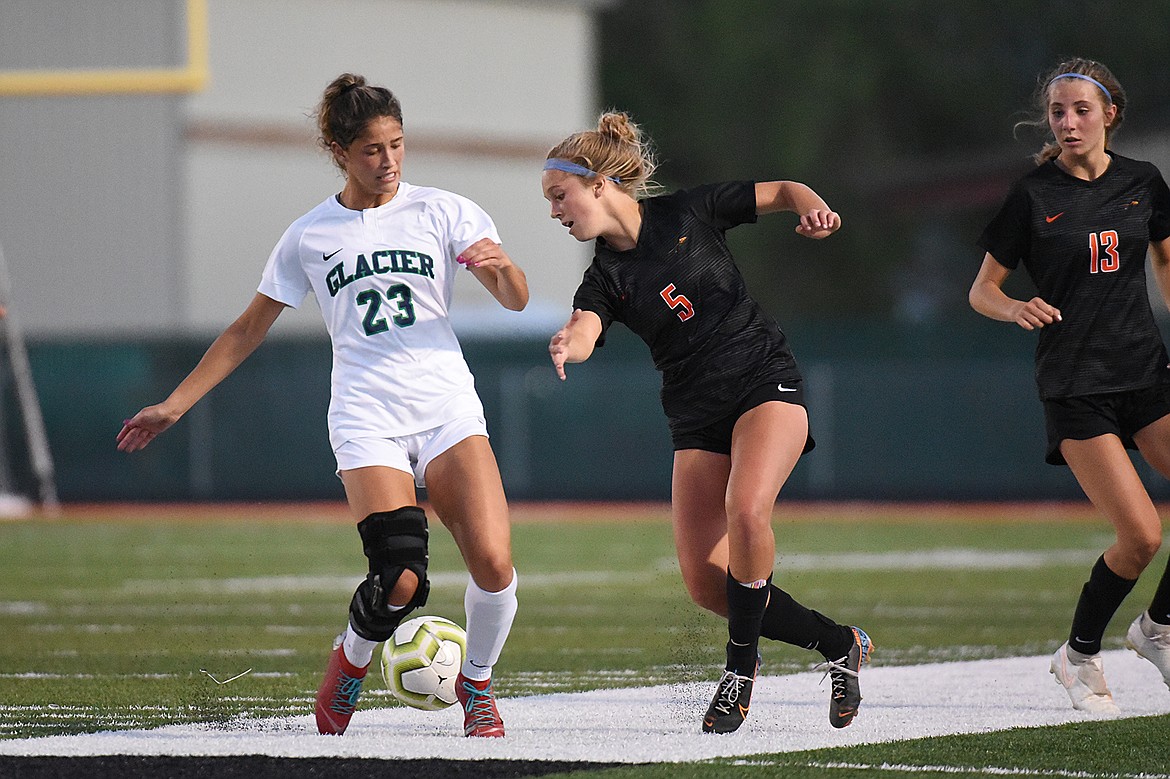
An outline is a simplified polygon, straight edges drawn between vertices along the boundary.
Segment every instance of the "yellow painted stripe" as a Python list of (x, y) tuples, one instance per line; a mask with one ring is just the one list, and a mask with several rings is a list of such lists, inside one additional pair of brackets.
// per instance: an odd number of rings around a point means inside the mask
[(207, 0), (187, 0), (187, 63), (181, 68), (84, 70), (80, 69), (56, 70), (20, 70), (0, 71), (0, 96), (41, 96), (121, 94), (189, 93), (204, 90), (209, 77)]

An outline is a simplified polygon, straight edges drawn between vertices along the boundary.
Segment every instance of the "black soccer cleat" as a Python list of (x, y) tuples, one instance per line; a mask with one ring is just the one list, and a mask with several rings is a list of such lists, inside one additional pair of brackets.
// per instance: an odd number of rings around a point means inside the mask
[(860, 691), (858, 678), (861, 665), (867, 661), (873, 645), (867, 634), (859, 628), (851, 627), (854, 642), (846, 656), (834, 661), (829, 661), (818, 667), (825, 668), (832, 681), (832, 693), (830, 703), (829, 721), (834, 728), (844, 728), (852, 722), (856, 715), (862, 698)]
[(724, 734), (736, 731), (744, 723), (750, 707), (750, 700), (754, 682), (752, 678), (738, 675), (731, 671), (725, 671), (718, 684), (716, 692), (703, 721), (703, 732)]

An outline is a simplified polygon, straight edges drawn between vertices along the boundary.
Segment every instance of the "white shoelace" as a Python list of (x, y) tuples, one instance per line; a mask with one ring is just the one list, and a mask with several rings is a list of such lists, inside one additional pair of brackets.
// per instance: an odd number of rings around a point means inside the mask
[(848, 655), (835, 661), (828, 660), (813, 667), (813, 671), (823, 670), (823, 674), (819, 683), (823, 683), (825, 678), (832, 675), (833, 693), (836, 698), (844, 695), (845, 676), (859, 677), (859, 672), (847, 667)]
[[(719, 700), (714, 707), (723, 714), (729, 713), (733, 704), (737, 702), (744, 683), (750, 680), (745, 677), (740, 676), (730, 672), (726, 672), (722, 681), (721, 679), (719, 691), (720, 693)], [(727, 676), (732, 676), (731, 682), (726, 684)]]

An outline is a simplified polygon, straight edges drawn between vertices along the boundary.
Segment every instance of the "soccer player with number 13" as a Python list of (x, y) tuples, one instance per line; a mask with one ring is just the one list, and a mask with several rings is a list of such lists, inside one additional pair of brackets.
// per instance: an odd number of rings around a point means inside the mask
[[(1170, 478), (1170, 370), (1166, 351), (1149, 302), (1145, 268), (1148, 249), (1161, 296), (1170, 306), (1170, 190), (1156, 166), (1113, 153), (1108, 144), (1124, 119), (1128, 99), (1119, 82), (1105, 65), (1084, 58), (1064, 62), (1040, 79), (1036, 97), (1037, 118), (1024, 123), (1050, 130), (1053, 138), (1036, 156), (1037, 167), (1018, 181), (978, 242), (986, 253), (969, 295), (972, 308), (991, 318), (1039, 332), (1036, 354), (1036, 380), (1047, 421), (1047, 463), (1068, 466), (1088, 498), (1114, 525), (1117, 540), (1096, 561), (1075, 608), (1069, 639), (1054, 653), (1049, 668), (1069, 695), (1075, 709), (1103, 713), (1118, 712), (1105, 679), (1100, 652), (1105, 628), (1161, 545), (1161, 520), (1125, 449), (1136, 449), (1161, 474)], [(1155, 665), (1170, 686), (1170, 570), (1168, 566), (1151, 603), (1129, 626), (1126, 644)], [(1001, 289), (1006, 279), (1021, 262), (1040, 294), (1026, 301), (1011, 298)]]

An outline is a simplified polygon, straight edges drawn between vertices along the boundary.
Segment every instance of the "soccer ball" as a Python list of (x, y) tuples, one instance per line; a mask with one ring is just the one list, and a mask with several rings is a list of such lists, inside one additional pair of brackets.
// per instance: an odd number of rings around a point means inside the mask
[(406, 621), (399, 625), (384, 646), (381, 655), (381, 670), (385, 682), (397, 700), (411, 707), (431, 711), (441, 710), (456, 702), (456, 678), (461, 668), (466, 649), (466, 635), (464, 629), (450, 620), (435, 616), (419, 616)]

